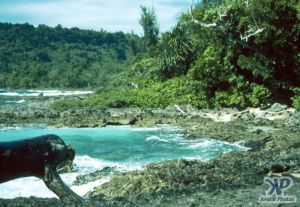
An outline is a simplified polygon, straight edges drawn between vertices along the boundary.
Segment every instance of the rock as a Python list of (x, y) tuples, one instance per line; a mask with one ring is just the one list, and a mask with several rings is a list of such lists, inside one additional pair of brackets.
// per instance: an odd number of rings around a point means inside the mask
[(299, 110), (294, 113), (292, 114), (291, 115), (288, 120), (288, 124), (292, 126), (298, 126), (299, 128), (300, 124), (300, 112)]
[(197, 109), (190, 105), (187, 105), (186, 108), (186, 112), (190, 114), (195, 114), (197, 111)]
[(63, 207), (64, 205), (58, 199), (54, 198), (41, 198), (32, 197), (28, 198), (24, 198), (6, 199), (0, 199), (0, 206), (7, 207), (39, 207), (43, 206), (52, 207)]
[(269, 142), (272, 138), (269, 136), (265, 137), (264, 137), (260, 139), (255, 139), (246, 141), (244, 145), (246, 147), (252, 148), (251, 149), (251, 151), (255, 151), (259, 149), (260, 149), (265, 146), (267, 142)]
[(75, 182), (74, 180), (73, 185), (82, 185), (92, 181), (99, 180), (107, 176), (118, 173), (115, 167), (105, 167), (102, 169), (85, 175), (81, 175), (77, 176)]
[(272, 105), (268, 103), (268, 104), (263, 105), (259, 108), (262, 110), (266, 110), (270, 108), (271, 106)]
[(262, 129), (257, 129), (251, 132), (255, 134), (260, 134), (264, 132)]
[(275, 163), (277, 164), (272, 165), (271, 168), (272, 173), (281, 173), (289, 171), (290, 167), (291, 166), (283, 166), (279, 164)]
[[(287, 107), (276, 103), (265, 112), (265, 116), (273, 112), (282, 112), (282, 116), (286, 116), (288, 118), (273, 121), (258, 117), (246, 110), (240, 113), (233, 109), (209, 110), (211, 109), (198, 110), (188, 106), (179, 106), (191, 114), (182, 114), (173, 107), (165, 109), (147, 109), (131, 108), (98, 110), (91, 107), (69, 110), (62, 112), (57, 112), (51, 109), (50, 104), (43, 102), (37, 102), (30, 106), (0, 108), (0, 122), (10, 126), (21, 121), (23, 123), (48, 123), (61, 126), (92, 127), (103, 126), (107, 124), (136, 124), (142, 126), (150, 126), (160, 123), (176, 123), (184, 128), (188, 139), (199, 139), (205, 137), (213, 137), (221, 141), (236, 142), (252, 149), (245, 152), (233, 152), (222, 155), (213, 160), (205, 162), (189, 160), (180, 160), (166, 161), (161, 163), (148, 165), (146, 170), (123, 173), (116, 173), (113, 168), (106, 168), (77, 178), (76, 184), (80, 185), (112, 175), (112, 181), (94, 190), (90, 195), (88, 204), (82, 206), (95, 206), (116, 207), (123, 206), (142, 207), (162, 206), (166, 207), (205, 206), (211, 207), (216, 206), (259, 206), (256, 200), (258, 195), (269, 188), (263, 184), (263, 178), (273, 172), (294, 175), (299, 177), (300, 162), (299, 153), (300, 144), (299, 140), (300, 132), (300, 112), (283, 112)], [(19, 198), (11, 200), (0, 200), (0, 206), (63, 206), (57, 199), (46, 199), (36, 198), (24, 199)], [(217, 123), (203, 116), (207, 113), (217, 115), (236, 113), (236, 120), (225, 123)], [(289, 188), (289, 195), (300, 195), (299, 188)], [(262, 127), (277, 128), (275, 132)], [(300, 206), (298, 202), (295, 206)]]
[(268, 110), (268, 111), (273, 112), (279, 112), (287, 109), (289, 107), (287, 105), (283, 105), (278, 103), (274, 103)]

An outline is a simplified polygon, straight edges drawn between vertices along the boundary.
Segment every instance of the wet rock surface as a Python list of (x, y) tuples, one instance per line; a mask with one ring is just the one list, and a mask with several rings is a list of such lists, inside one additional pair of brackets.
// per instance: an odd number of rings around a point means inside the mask
[(73, 184), (76, 185), (80, 185), (85, 184), (89, 182), (101, 179), (108, 176), (111, 176), (118, 173), (118, 172), (115, 167), (104, 167), (103, 169), (99, 170), (96, 171), (85, 175), (80, 175), (76, 177), (76, 179)]
[[(213, 138), (223, 141), (239, 144), (251, 148), (244, 152), (233, 152), (222, 155), (212, 160), (205, 162), (197, 160), (181, 160), (165, 161), (158, 164), (150, 164), (144, 170), (121, 173), (114, 173), (114, 169), (103, 169), (87, 175), (77, 178), (76, 183), (81, 184), (102, 178), (107, 175), (111, 175), (111, 181), (96, 188), (86, 196), (88, 200), (80, 206), (106, 206), (110, 207), (127, 206), (144, 206), (183, 207), (188, 206), (192, 207), (203, 206), (270, 206), (270, 204), (262, 204), (258, 202), (259, 196), (265, 193), (269, 187), (263, 181), (265, 176), (290, 176), (295, 184), (285, 193), (299, 197), (296, 204), (283, 204), (279, 206), (300, 206), (300, 112), (283, 105), (277, 104), (260, 109), (247, 109), (240, 111), (233, 109), (209, 110), (198, 110), (188, 106), (180, 107), (181, 111), (173, 107), (165, 109), (145, 109), (135, 108), (99, 110), (91, 108), (73, 109), (62, 112), (57, 112), (49, 108), (49, 99), (44, 104), (37, 102), (32, 105), (13, 107), (0, 107), (0, 123), (7, 127), (19, 123), (42, 123), (60, 127), (66, 126), (73, 127), (96, 127), (111, 124), (121, 125), (126, 124), (133, 124), (137, 126), (151, 126), (157, 124), (173, 124), (184, 128), (187, 139), (199, 139), (205, 137)], [(0, 206), (69, 206), (56, 199), (45, 199), (33, 198), (0, 199)]]

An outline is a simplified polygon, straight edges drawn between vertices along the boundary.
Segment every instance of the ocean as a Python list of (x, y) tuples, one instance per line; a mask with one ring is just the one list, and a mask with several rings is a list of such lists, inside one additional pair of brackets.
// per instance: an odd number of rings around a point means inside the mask
[[(105, 167), (114, 167), (119, 171), (141, 170), (146, 165), (150, 163), (157, 163), (165, 160), (184, 159), (196, 159), (206, 161), (212, 159), (221, 154), (236, 150), (247, 150), (247, 148), (234, 144), (219, 141), (206, 137), (197, 140), (187, 139), (181, 128), (168, 125), (161, 125), (151, 128), (139, 128), (127, 126), (111, 126), (100, 128), (57, 128), (47, 127), (43, 125), (30, 125), (20, 128), (10, 128), (0, 127), (0, 142), (5, 141), (23, 139), (48, 134), (55, 134), (60, 136), (68, 144), (72, 145), (76, 151), (76, 156), (74, 161), (76, 171), (72, 173), (67, 173), (60, 175), (65, 183), (78, 194), (82, 196), (95, 187), (109, 181), (111, 177), (106, 177), (100, 180), (94, 181), (81, 186), (72, 185), (77, 176), (85, 174), (99, 170)], [(43, 197), (56, 197), (56, 195), (46, 188), (44, 184), (40, 179), (33, 177), (15, 179), (0, 185), (0, 198), (14, 198), (19, 196), (28, 197), (32, 196)]]

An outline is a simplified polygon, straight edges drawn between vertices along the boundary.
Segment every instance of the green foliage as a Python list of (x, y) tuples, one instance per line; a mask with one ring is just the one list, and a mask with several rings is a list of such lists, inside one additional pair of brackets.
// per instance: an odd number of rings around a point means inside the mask
[(233, 89), (233, 91), (217, 91), (213, 100), (213, 106), (216, 107), (226, 107), (231, 106), (238, 107), (242, 107), (242, 108), (246, 106), (246, 102), (244, 94), (240, 92), (236, 89)]
[(216, 107), (225, 107), (232, 106), (242, 108), (244, 108), (248, 106), (258, 107), (264, 104), (266, 104), (270, 102), (271, 93), (270, 92), (267, 88), (261, 85), (253, 84), (250, 85), (247, 83), (244, 84), (239, 87), (234, 87), (229, 90), (225, 91), (218, 91), (215, 93), (215, 97), (213, 99), (213, 106)]
[(251, 73), (255, 79), (259, 79), (266, 80), (273, 76), (271, 76), (271, 70), (270, 72), (269, 68), (271, 64), (270, 61), (266, 58), (257, 54), (254, 55), (249, 57), (243, 56), (245, 55), (240, 55), (237, 63), (239, 67), (243, 70), (247, 70), (252, 72)]
[(189, 104), (200, 108), (208, 106), (205, 95), (202, 91), (202, 85), (197, 81), (193, 81), (186, 78), (175, 78), (165, 82), (158, 82), (148, 81), (139, 84), (142, 88), (127, 88), (108, 90), (102, 90), (98, 91), (96, 95), (91, 96), (84, 100), (80, 101), (71, 102), (65, 101), (60, 101), (54, 102), (52, 106), (55, 110), (59, 111), (63, 111), (72, 108), (88, 107), (90, 106), (102, 109), (109, 107), (117, 108), (128, 107), (146, 107), (163, 108), (169, 106), (174, 106), (175, 104), (184, 105)]
[(258, 107), (262, 105), (262, 104), (266, 104), (270, 102), (271, 100), (271, 94), (270, 90), (265, 87), (265, 86), (254, 84), (252, 84), (251, 87), (252, 90), (250, 96), (249, 94), (249, 98), (250, 104), (249, 105), (256, 107)]
[(133, 95), (130, 90), (122, 89), (116, 89), (114, 90), (101, 90), (97, 91), (97, 94), (90, 96), (87, 98), (83, 100), (79, 100), (75, 101), (74, 100), (70, 101), (62, 100), (64, 101), (56, 101), (52, 104), (52, 108), (58, 111), (64, 111), (71, 108), (93, 107), (101, 109), (108, 108), (106, 107), (119, 108), (124, 107), (132, 105), (130, 102), (131, 96)]
[(201, 7), (207, 8), (210, 7), (215, 7), (221, 4), (222, 0), (202, 0), (200, 3)]
[(293, 89), (294, 95), (291, 99), (292, 101), (292, 106), (298, 109), (300, 109), (300, 87), (295, 88)]
[(73, 101), (67, 100), (63, 100), (65, 101), (57, 101), (53, 102), (52, 107), (54, 109), (60, 112), (67, 110), (71, 108), (80, 108), (85, 106), (83, 102), (79, 100), (76, 101), (72, 100)]
[[(190, 70), (189, 74), (193, 79), (198, 80), (204, 80), (209, 83), (214, 82), (220, 82), (224, 81), (220, 79), (220, 75), (224, 75), (224, 68), (222, 60), (221, 50), (213, 47), (214, 46), (211, 46), (207, 47), (203, 54), (196, 60), (194, 67)], [(217, 83), (212, 83), (215, 84)]]
[(190, 68), (191, 64), (193, 61), (196, 55), (197, 44), (193, 37), (189, 33), (186, 27), (180, 24), (179, 24), (169, 32), (164, 33), (160, 42), (156, 48), (155, 55), (158, 57), (160, 74), (164, 80), (176, 76), (185, 75)]
[(161, 101), (160, 105), (164, 107), (169, 106), (174, 106), (175, 104), (184, 105), (192, 105), (199, 108), (203, 108), (208, 106), (207, 102), (207, 98), (203, 90), (203, 86), (200, 82), (189, 79), (184, 77), (179, 77), (181, 78), (174, 78), (164, 82), (158, 87), (156, 87), (156, 91), (161, 97)]
[(141, 60), (135, 63), (132, 68), (133, 68), (133, 72), (136, 77), (139, 78), (153, 78), (151, 79), (159, 78), (160, 74), (160, 69), (159, 71), (160, 66), (158, 62), (155, 58), (147, 57), (146, 57)]
[(135, 55), (144, 51), (142, 39), (133, 34), (125, 34), (121, 32), (111, 33), (103, 31), (98, 32), (86, 30), (80, 30), (76, 28), (66, 29), (59, 26), (52, 28), (44, 25), (40, 25), (36, 28), (28, 24), (14, 24), (0, 23), (0, 74), (1, 72), (0, 85), (1, 88), (48, 88), (52, 87), (69, 88), (98, 87), (107, 87), (113, 82), (115, 75), (125, 70), (132, 61)]
[(139, 21), (140, 25), (143, 27), (144, 35), (144, 40), (147, 46), (150, 47), (154, 45), (158, 42), (159, 26), (157, 22), (157, 18), (153, 8), (147, 8), (143, 6), (141, 6), (141, 17)]
[[(97, 86), (103, 88), (110, 86), (111, 90), (105, 90), (83, 101), (72, 103), (56, 103), (52, 105), (61, 111), (69, 107), (95, 106), (99, 108), (136, 106), (141, 107), (165, 107), (177, 104), (190, 104), (196, 107), (238, 107), (242, 108), (250, 106), (257, 107), (271, 101), (281, 101), (287, 103), (291, 100), (295, 108), (300, 106), (299, 90), (300, 86), (300, 5), (298, 0), (250, 0), (246, 1), (236, 0), (212, 1), (201, 1), (193, 11), (193, 19), (189, 13), (182, 14), (177, 25), (170, 31), (162, 34), (159, 41), (156, 16), (153, 10), (141, 7), (142, 11), (140, 23), (144, 30), (144, 39), (148, 49), (146, 54), (138, 54), (145, 51), (141, 39), (133, 34), (113, 33), (85, 31), (76, 29), (67, 30), (59, 26), (53, 29), (43, 26), (35, 28), (29, 25), (16, 25), (0, 24), (0, 73), (0, 86), (6, 86), (29, 87), (39, 86), (50, 87), (56, 86), (73, 87)], [(11, 45), (9, 39), (16, 39), (15, 43)], [(16, 35), (22, 30), (22, 36)], [(139, 86), (134, 88), (130, 85)]]
[[(267, 0), (263, 1), (257, 0), (242, 1), (238, 0), (226, 0), (224, 1), (203, 1), (197, 5), (193, 12), (193, 17), (198, 22), (192, 22), (190, 14), (183, 14), (179, 19), (179, 23), (169, 32), (164, 33), (157, 45), (148, 52), (141, 60), (137, 61), (134, 68), (138, 73), (137, 77), (145, 79), (150, 78), (154, 80), (160, 80), (165, 82), (148, 84), (142, 91), (150, 90), (146, 93), (153, 93), (162, 87), (166, 87), (161, 94), (153, 96), (157, 100), (173, 105), (176, 101), (182, 104), (192, 104), (198, 107), (208, 106), (215, 107), (233, 106), (242, 108), (250, 106), (257, 107), (271, 101), (289, 101), (291, 92), (289, 87), (300, 87), (300, 35), (299, 2), (295, 0)], [(177, 80), (186, 80), (185, 84), (201, 86), (201, 99), (192, 101), (187, 99), (188, 96), (177, 96), (176, 91), (182, 94), (183, 83)], [(199, 94), (199, 89), (191, 87), (183, 91), (187, 94)], [(296, 95), (293, 99), (294, 106), (298, 102)], [(153, 87), (156, 84), (161, 84), (162, 86)]]

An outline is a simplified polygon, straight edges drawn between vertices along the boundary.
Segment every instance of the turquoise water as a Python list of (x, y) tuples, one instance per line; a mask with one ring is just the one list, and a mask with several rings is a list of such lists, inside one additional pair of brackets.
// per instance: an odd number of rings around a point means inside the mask
[(0, 130), (0, 141), (5, 141), (22, 139), (47, 134), (56, 134), (62, 137), (65, 142), (72, 145), (76, 150), (76, 155), (81, 156), (86, 155), (98, 159), (121, 164), (125, 163), (129, 164), (133, 163), (142, 165), (152, 162), (158, 162), (163, 160), (182, 159), (180, 158), (209, 160), (220, 154), (234, 150), (239, 150), (243, 149), (239, 146), (208, 139), (190, 140), (185, 139), (185, 135), (178, 129), (166, 126), (159, 126), (155, 128), (110, 127), (100, 128), (75, 128), (57, 129), (33, 127), (34, 128), (24, 128), (13, 130)]
[(24, 100), (14, 101), (1, 101), (0, 99), (0, 106), (3, 105), (20, 105), (25, 104), (25, 101)]
[[(73, 184), (77, 176), (85, 174), (99, 170), (105, 167), (115, 167), (116, 170), (123, 171), (128, 171), (142, 168), (149, 163), (185, 158), (186, 159), (194, 159), (209, 160), (221, 154), (235, 150), (247, 150), (239, 145), (231, 144), (205, 138), (197, 140), (187, 140), (181, 129), (166, 125), (162, 125), (152, 128), (117, 127), (93, 128), (67, 128), (63, 129), (49, 128), (42, 126), (29, 125), (24, 128), (5, 128), (0, 126), (0, 141), (10, 141), (38, 136), (46, 134), (56, 134), (62, 137), (65, 142), (72, 145), (76, 151), (76, 156), (74, 162), (76, 171), (71, 173), (67, 173), (60, 175), (67, 185), (79, 195), (84, 195), (89, 191), (105, 182), (109, 182), (110, 176), (79, 186)], [(0, 198), (31, 197), (29, 196), (46, 197), (55, 197), (54, 193), (46, 188), (43, 182), (39, 179), (31, 177), (14, 180), (0, 184)]]

